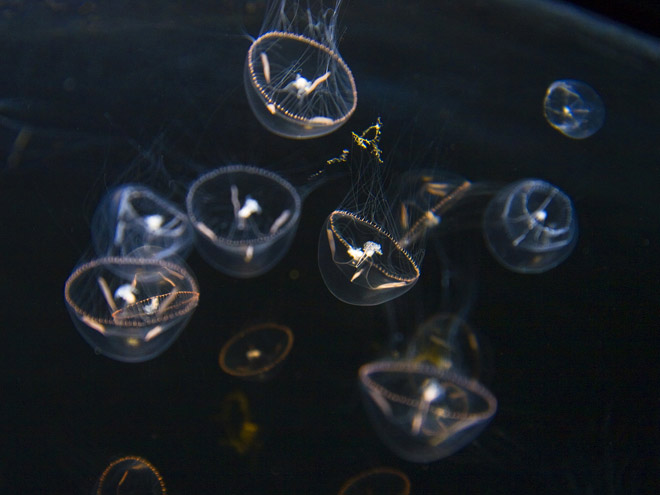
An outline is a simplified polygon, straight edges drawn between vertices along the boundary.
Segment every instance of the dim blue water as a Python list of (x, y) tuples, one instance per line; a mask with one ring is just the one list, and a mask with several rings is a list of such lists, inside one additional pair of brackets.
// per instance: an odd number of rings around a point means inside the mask
[[(360, 471), (383, 465), (397, 467), (409, 476), (415, 493), (653, 493), (658, 474), (657, 328), (659, 220), (656, 203), (660, 156), (660, 40), (556, 3), (508, 1), (343, 2), (339, 17), (339, 51), (356, 78), (358, 106), (348, 123), (329, 136), (305, 141), (288, 140), (267, 132), (252, 114), (243, 85), (244, 58), (265, 14), (264, 1), (198, 1), (189, 3), (14, 2), (0, 7), (0, 183), (3, 237), (0, 267), (2, 376), (0, 386), (0, 493), (89, 493), (110, 461), (127, 454), (145, 458), (159, 470), (170, 493), (337, 493), (343, 482)], [(117, 362), (96, 354), (75, 331), (63, 302), (63, 284), (75, 265), (90, 256), (92, 216), (101, 198), (120, 182), (143, 182), (182, 205), (189, 184), (205, 171), (236, 162), (268, 168), (302, 188), (324, 176), (305, 199), (296, 236), (288, 252), (270, 272), (253, 279), (235, 279), (211, 269), (196, 252), (186, 260), (200, 282), (200, 305), (177, 341), (160, 357), (137, 365)], [(381, 117), (382, 147), (389, 179), (416, 169), (442, 170), (497, 188), (524, 178), (537, 178), (559, 187), (572, 201), (580, 228), (576, 247), (562, 264), (540, 275), (514, 274), (492, 258), (481, 233), (483, 198), (447, 217), (443, 231), (428, 240), (420, 281), (402, 297), (380, 307), (354, 307), (340, 302), (326, 289), (317, 267), (318, 234), (329, 213), (344, 201), (350, 178), (323, 165), (351, 145), (351, 131), (359, 133)], [(476, 441), (452, 456), (427, 465), (402, 461), (381, 443), (362, 407), (356, 373), (363, 363), (395, 355), (423, 320), (439, 312), (457, 313), (483, 335), (484, 384), (498, 399), (498, 415)], [(279, 373), (268, 382), (245, 382), (224, 373), (217, 364), (221, 346), (243, 328), (270, 321), (291, 327), (296, 341)], [(548, 125), (542, 103), (549, 84), (564, 79), (583, 81), (599, 94), (607, 111), (602, 128), (584, 140), (569, 139)], [(257, 437), (242, 454), (229, 440), (246, 421), (257, 426)], [(249, 408), (249, 417), (225, 414), (237, 396)]]

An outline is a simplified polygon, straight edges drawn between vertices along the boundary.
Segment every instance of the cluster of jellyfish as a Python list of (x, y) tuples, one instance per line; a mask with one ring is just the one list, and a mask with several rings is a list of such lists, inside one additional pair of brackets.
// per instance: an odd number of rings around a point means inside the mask
[[(201, 256), (217, 270), (232, 277), (251, 278), (264, 274), (281, 260), (295, 237), (304, 194), (277, 173), (251, 165), (229, 165), (209, 171), (190, 183), (184, 205), (176, 205), (142, 184), (124, 184), (108, 192), (97, 208), (91, 227), (95, 257), (77, 266), (65, 284), (65, 300), (77, 329), (97, 352), (121, 361), (143, 361), (161, 354), (180, 334), (197, 306), (200, 295), (195, 276), (183, 261), (194, 245)], [(358, 307), (384, 304), (408, 292), (420, 278), (426, 238), (444, 227), (444, 218), (475, 195), (490, 195), (481, 213), (483, 238), (494, 259), (509, 270), (522, 274), (538, 274), (556, 267), (570, 255), (577, 241), (577, 222), (572, 200), (561, 189), (541, 179), (524, 179), (493, 189), (449, 173), (433, 171), (402, 176), (394, 193), (383, 188), (384, 165), (379, 142), (382, 126), (380, 119), (360, 134), (353, 133), (351, 147), (337, 159), (351, 170), (352, 184), (343, 202), (329, 214), (319, 233), (318, 268), (326, 287), (339, 300)], [(461, 319), (441, 316), (420, 327), (398, 359), (380, 359), (363, 365), (357, 373), (366, 411), (383, 443), (406, 461), (429, 462), (444, 458), (470, 443), (487, 426), (497, 410), (497, 399), (479, 381), (476, 335)], [(247, 99), (255, 116), (267, 130), (290, 139), (318, 138), (336, 130), (350, 119), (357, 106), (357, 84), (337, 48), (336, 25), (339, 4), (315, 12), (289, 0), (272, 1), (259, 36), (252, 42), (245, 61), (244, 78)], [(227, 373), (244, 378), (262, 379), (281, 364), (292, 347), (293, 335), (288, 327), (274, 324), (251, 327), (234, 336), (220, 352), (220, 365)], [(568, 137), (581, 140), (595, 133), (603, 123), (604, 107), (595, 90), (576, 80), (555, 81), (547, 90), (543, 108), (549, 124)]]

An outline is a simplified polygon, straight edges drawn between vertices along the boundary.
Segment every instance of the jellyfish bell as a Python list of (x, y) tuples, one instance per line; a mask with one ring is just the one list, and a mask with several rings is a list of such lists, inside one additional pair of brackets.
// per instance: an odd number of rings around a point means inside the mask
[(411, 487), (410, 481), (407, 475), (399, 469), (387, 467), (377, 467), (357, 474), (346, 481), (339, 491), (339, 495), (355, 495), (366, 494), (395, 495), (409, 495)]
[(131, 455), (121, 457), (112, 461), (105, 469), (97, 481), (91, 495), (115, 495), (121, 493), (128, 493), (156, 495), (166, 495), (167, 492), (164, 480), (158, 470), (148, 461), (141, 457)]
[(383, 442), (399, 457), (412, 462), (432, 462), (451, 455), (474, 440), (490, 422), (497, 410), (497, 400), (481, 383), (448, 370), (444, 370), (429, 364), (410, 361), (376, 361), (362, 366), (359, 371), (359, 379), (365, 407), (375, 429)]
[(584, 82), (570, 79), (554, 81), (548, 88), (544, 100), (544, 111), (547, 122), (554, 128), (566, 136), (573, 139), (584, 139), (593, 135), (602, 127), (605, 117), (605, 107), (603, 101), (596, 91)]
[(254, 114), (264, 127), (274, 133), (287, 138), (302, 139), (318, 137), (332, 132), (344, 124), (354, 112), (357, 104), (357, 92), (352, 73), (337, 50), (336, 30), (337, 16), (341, 1), (337, 0), (333, 8), (326, 8), (321, 5), (314, 12), (308, 3), (306, 8), (296, 0), (272, 0), (260, 33), (249, 48), (245, 63), (244, 80), (247, 97)]
[(151, 257), (105, 257), (82, 263), (76, 268), (66, 281), (64, 291), (66, 305), (74, 324), (81, 335), (97, 352), (113, 359), (126, 362), (142, 362), (160, 355), (176, 340), (197, 307), (199, 299), (199, 289), (195, 277), (182, 260), (173, 261)]
[(295, 236), (302, 206), (302, 197), (293, 185), (274, 172), (248, 165), (231, 165), (215, 169), (199, 177), (190, 187), (186, 200), (188, 215), (196, 233), (195, 244), (202, 257), (216, 269), (228, 275), (240, 278), (256, 277), (270, 270), (286, 253)]
[(149, 246), (151, 256), (161, 259), (173, 257), (186, 258), (192, 248), (193, 232), (187, 216), (172, 202), (162, 197), (147, 186), (136, 184), (123, 184), (107, 192), (105, 196), (98, 205), (92, 220), (91, 228), (93, 245), (97, 256), (135, 256), (144, 246)]
[(486, 209), (483, 219), (483, 232), (488, 247), (495, 258), (504, 266), (514, 272), (532, 274), (548, 271), (564, 261), (572, 252), (577, 242), (578, 234), (576, 213), (571, 200), (562, 190), (540, 179), (523, 179), (505, 187), (493, 197)]

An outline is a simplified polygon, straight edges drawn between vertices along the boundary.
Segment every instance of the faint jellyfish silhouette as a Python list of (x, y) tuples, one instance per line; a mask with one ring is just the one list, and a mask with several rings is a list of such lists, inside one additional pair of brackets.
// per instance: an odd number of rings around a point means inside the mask
[(146, 459), (135, 456), (126, 456), (115, 460), (108, 465), (99, 478), (93, 490), (91, 495), (163, 495), (167, 493), (164, 481), (157, 469)]
[(188, 215), (196, 231), (195, 244), (203, 258), (219, 271), (235, 277), (248, 278), (260, 275), (271, 269), (286, 253), (295, 235), (301, 211), (302, 200), (296, 189), (280, 176), (267, 170), (245, 165), (231, 165), (213, 170), (199, 177), (190, 188), (186, 200)]
[(371, 494), (386, 495), (409, 495), (410, 491), (410, 482), (408, 476), (398, 469), (386, 467), (378, 467), (360, 473), (347, 480), (341, 488), (338, 495), (367, 495)]
[(250, 46), (245, 63), (244, 80), (247, 97), (255, 116), (269, 131), (284, 137), (300, 139), (318, 137), (334, 131), (346, 122), (354, 112), (357, 104), (357, 92), (352, 73), (338, 52), (336, 36), (337, 17), (341, 0), (336, 0), (334, 8), (324, 8), (321, 3), (319, 11), (313, 13), (308, 2), (306, 9), (298, 0), (272, 0), (270, 4), (259, 36)]
[(602, 127), (605, 116), (605, 109), (602, 99), (589, 85), (580, 81), (567, 79), (555, 81), (548, 87), (544, 101), (544, 110), (546, 119), (550, 125), (568, 137), (575, 139), (583, 139), (589, 137), (595, 133)]
[(540, 273), (552, 269), (566, 259), (575, 247), (577, 240), (577, 221), (572, 202), (566, 194), (556, 187), (544, 181), (536, 179), (524, 179), (511, 184), (502, 189), (489, 203), (484, 214), (483, 226), (486, 242), (493, 256), (503, 265), (513, 271), (521, 273)]
[[(439, 224), (441, 215), (467, 193), (471, 186), (471, 182), (463, 180), (428, 186), (435, 201), (427, 205), (422, 214), (406, 217), (406, 221), (402, 222), (400, 216), (409, 214), (397, 207), (394, 212), (390, 205), (406, 204), (399, 197), (389, 199), (385, 191), (381, 152), (378, 146), (381, 125), (380, 118), (376, 124), (368, 128), (359, 136), (353, 132), (354, 147), (359, 155), (361, 149), (368, 154), (367, 163), (351, 164), (351, 171), (354, 177), (352, 188), (340, 206), (329, 215), (321, 231), (318, 252), (319, 269), (326, 286), (335, 297), (349, 304), (368, 306), (380, 304), (397, 297), (411, 289), (418, 280), (423, 252), (422, 245), (425, 232)], [(345, 150), (342, 160), (349, 153)]]
[(197, 306), (200, 296), (196, 279), (181, 260), (177, 263), (167, 260), (153, 258), (105, 257), (86, 262), (76, 268), (65, 283), (65, 302), (75, 326), (83, 337), (97, 352), (114, 359), (127, 362), (139, 362), (151, 359), (161, 354), (175, 341)]
[(99, 204), (93, 217), (91, 229), (94, 248), (97, 255), (101, 257), (110, 256), (128, 256), (145, 255), (141, 248), (149, 245), (152, 256), (163, 260), (175, 256), (185, 258), (191, 250), (194, 235), (187, 216), (173, 203), (161, 197), (146, 186), (135, 184), (126, 184), (109, 191)]
[(224, 430), (224, 435), (220, 442), (221, 445), (225, 445), (231, 447), (240, 455), (244, 455), (250, 453), (255, 453), (260, 449), (261, 445), (259, 441), (259, 426), (251, 420), (251, 414), (248, 400), (245, 394), (241, 391), (233, 391), (223, 398), (220, 412), (217, 418), (220, 422)]
[(405, 356), (407, 360), (433, 365), (442, 370), (448, 370), (472, 379), (480, 379), (482, 368), (481, 347), (477, 333), (461, 318), (455, 314), (442, 313), (430, 317), (420, 325), (406, 347)]
[(413, 462), (431, 462), (448, 456), (467, 445), (477, 437), (494, 416), (497, 406), (496, 398), (480, 383), (456, 373), (423, 363), (407, 361), (377, 361), (362, 366), (358, 373), (365, 407), (374, 427), (382, 440), (391, 450), (403, 459)]
[(291, 329), (283, 325), (272, 323), (265, 323), (252, 326), (233, 336), (222, 348), (219, 355), (219, 365), (227, 373), (236, 377), (262, 381), (272, 378), (279, 369), (291, 350), (294, 338)]

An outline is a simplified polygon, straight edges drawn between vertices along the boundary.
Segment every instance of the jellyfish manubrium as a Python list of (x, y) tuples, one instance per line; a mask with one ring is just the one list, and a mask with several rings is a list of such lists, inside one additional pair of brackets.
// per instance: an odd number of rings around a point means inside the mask
[(478, 382), (448, 370), (443, 370), (427, 363), (407, 361), (376, 361), (362, 366), (358, 372), (365, 408), (381, 440), (396, 454), (407, 461), (427, 463), (447, 457), (473, 441), (491, 421), (497, 409), (497, 401), (490, 391)]
[[(365, 130), (360, 136), (353, 134), (355, 150), (360, 154), (360, 148), (369, 152), (367, 163), (351, 164), (351, 172), (354, 178), (352, 188), (340, 206), (329, 215), (321, 231), (318, 252), (319, 269), (326, 286), (335, 297), (349, 304), (366, 306), (380, 304), (400, 296), (412, 288), (420, 276), (420, 266), (423, 255), (422, 245), (426, 231), (440, 224), (441, 216), (467, 193), (471, 186), (470, 181), (453, 179), (442, 184), (433, 182), (425, 184), (427, 201), (421, 211), (409, 207), (410, 203), (399, 194), (394, 198), (389, 198), (384, 189), (383, 166), (378, 145), (381, 124), (379, 119), (376, 124)], [(406, 193), (417, 194), (415, 189)]]
[(186, 325), (198, 304), (200, 294), (197, 282), (192, 273), (181, 260), (177, 262), (149, 257), (105, 257), (86, 262), (77, 267), (66, 281), (64, 290), (66, 306), (75, 325), (82, 337), (99, 353), (116, 360), (128, 362), (139, 362), (151, 359), (161, 354), (174, 342)]
[(192, 247), (194, 234), (187, 216), (173, 203), (163, 198), (146, 186), (135, 184), (124, 184), (109, 191), (98, 205), (92, 220), (91, 229), (93, 245), (98, 257), (117, 256), (144, 256), (147, 250), (152, 258), (166, 259), (174, 256), (185, 259)]
[(489, 203), (484, 214), (483, 229), (487, 245), (495, 258), (508, 269), (520, 273), (540, 273), (550, 270), (565, 260), (573, 250), (576, 244), (578, 235), (576, 214), (570, 198), (558, 188), (544, 181), (536, 179), (524, 179), (511, 184), (499, 191)]
[(244, 82), (249, 103), (257, 119), (270, 131), (283, 137), (299, 139), (313, 138), (331, 133), (345, 123), (354, 112), (357, 104), (357, 92), (352, 73), (338, 52), (336, 34), (337, 17), (341, 0), (336, 1), (334, 8), (321, 7), (315, 12), (300, 5), (298, 0), (274, 0), (270, 4), (259, 35), (250, 46), (245, 63)]
[(549, 124), (567, 137), (575, 139), (583, 139), (591, 136), (602, 127), (605, 116), (605, 108), (602, 100), (596, 91), (584, 82), (568, 79), (555, 81), (548, 87), (544, 101), (544, 113)]
[(248, 278), (260, 275), (271, 269), (286, 253), (295, 235), (301, 211), (302, 200), (296, 189), (279, 175), (264, 169), (243, 165), (231, 165), (213, 170), (201, 176), (191, 185), (186, 200), (188, 215), (196, 232), (195, 243), (199, 252), (206, 261), (221, 272), (239, 278)]

